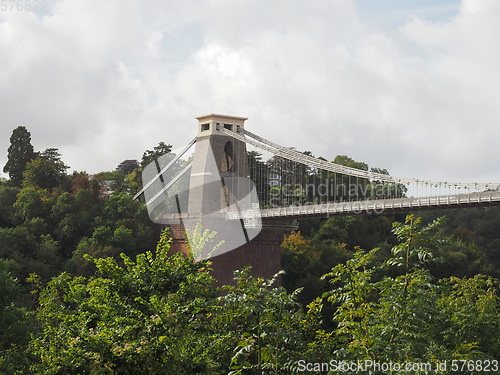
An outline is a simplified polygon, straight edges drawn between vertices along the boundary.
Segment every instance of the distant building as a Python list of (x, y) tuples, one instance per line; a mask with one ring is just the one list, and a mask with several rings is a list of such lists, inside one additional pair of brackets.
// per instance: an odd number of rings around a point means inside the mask
[(115, 181), (113, 180), (103, 180), (105, 181), (100, 181), (100, 183), (102, 194), (105, 197), (109, 197), (113, 193), (113, 189), (111, 188), (111, 184)]
[(281, 186), (281, 175), (275, 174), (269, 174), (269, 186), (272, 188), (277, 186)]

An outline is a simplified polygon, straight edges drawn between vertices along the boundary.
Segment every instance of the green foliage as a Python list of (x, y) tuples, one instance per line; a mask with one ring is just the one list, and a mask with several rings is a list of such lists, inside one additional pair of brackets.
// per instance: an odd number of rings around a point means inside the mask
[(113, 234), (112, 230), (108, 227), (104, 226), (100, 226), (95, 229), (92, 236), (90, 240), (91, 244), (96, 247), (101, 246), (105, 246), (110, 244)]
[(115, 171), (101, 172), (97, 175), (97, 178), (102, 181), (111, 181), (109, 185), (109, 189), (112, 194), (128, 193), (130, 189), (129, 183), (126, 178), (128, 176), (120, 169), (116, 169)]
[(42, 235), (35, 237), (25, 226), (20, 226), (13, 228), (0, 228), (0, 259), (8, 260), (8, 270), (14, 277), (23, 282), (30, 273), (35, 272), (42, 276), (45, 282), (58, 272), (61, 266), (61, 260), (58, 254), (58, 243), (52, 239), (50, 235)]
[(472, 278), (461, 278), (453, 277), (443, 280), (440, 284), (441, 293), (436, 304), (436, 310), (441, 311), (440, 322), (438, 332), (448, 350), (443, 352), (442, 356), (458, 357), (469, 359), (479, 356), (483, 358), (500, 358), (500, 329), (499, 308), (500, 304), (498, 280), (482, 275), (477, 275)]
[(116, 228), (113, 234), (111, 241), (114, 247), (121, 249), (124, 251), (132, 251), (136, 246), (135, 241), (133, 235), (133, 230), (129, 229), (122, 225), (122, 226)]
[(138, 168), (133, 171), (125, 177), (125, 181), (129, 189), (129, 193), (134, 196), (142, 187), (142, 168)]
[(343, 263), (352, 256), (346, 249), (344, 244), (314, 244), (302, 236), (300, 232), (293, 232), (285, 236), (281, 248), (281, 253), (282, 267), (285, 272), (282, 276), (283, 285), (290, 294), (300, 287), (301, 291), (298, 295), (298, 301), (305, 306), (321, 295), (327, 290), (328, 284), (320, 279), (322, 275), (339, 263)]
[(433, 246), (434, 238), (427, 233), (440, 225), (442, 218), (436, 220), (423, 228), (418, 228), (421, 222), (420, 218), (415, 219), (413, 215), (409, 215), (406, 219), (405, 224), (397, 223), (393, 223), (393, 231), (400, 243), (392, 248), (392, 253), (393, 257), (386, 262), (390, 266), (403, 267), (407, 274), (414, 268), (421, 268), (432, 256), (431, 250), (428, 246)]
[(313, 239), (315, 243), (325, 243), (327, 244), (338, 243), (336, 244), (345, 243), (347, 248), (352, 250), (356, 247), (369, 248), (373, 248), (379, 246), (382, 241), (392, 241), (391, 229), (392, 225), (391, 221), (386, 217), (382, 216), (374, 217), (351, 216), (345, 217), (332, 217), (323, 222), (319, 229), (315, 233)]
[[(221, 292), (214, 288), (208, 261), (200, 259), (215, 248), (214, 233), (198, 227), (189, 237), (193, 257), (167, 256), (170, 244), (164, 233), (155, 252), (140, 253), (154, 248), (154, 232), (145, 205), (133, 200), (130, 194), (141, 188), (141, 170), (133, 159), (122, 162), (117, 171), (91, 177), (86, 172), (75, 172), (70, 178), (56, 148), (35, 154), (27, 130), (21, 126), (13, 132), (6, 170), (12, 180), (0, 183), (0, 373), (171, 374), (291, 374), (297, 372), (297, 359), (313, 362), (340, 359), (413, 362), (458, 359), (498, 359), (500, 355), (499, 285), (496, 279), (481, 274), (494, 275), (500, 264), (499, 208), (447, 211), (448, 222), (416, 219), (410, 215), (405, 223), (392, 225), (390, 216), (332, 218), (301, 223), (301, 231), (285, 236), (282, 246), (282, 264), (285, 272), (268, 281), (252, 277), (248, 268), (235, 273), (234, 283)], [(403, 196), (406, 187), (381, 185), (372, 191), (366, 180), (316, 172), (314, 179), (350, 187), (339, 199), (353, 199), (363, 195)], [(299, 167), (277, 158), (263, 164), (261, 154), (250, 153), (249, 168), (265, 176), (279, 169), (285, 178), (297, 173)], [(297, 202), (312, 198), (302, 191), (286, 191), (276, 186), (272, 192), (275, 198)], [(143, 154), (142, 166), (171, 151), (171, 146), (162, 143)], [(340, 155), (335, 162), (367, 171), (369, 166)], [(101, 179), (114, 180), (112, 196), (103, 195)], [(28, 311), (26, 277), (32, 284), (32, 312)], [(256, 186), (261, 200), (271, 193), (270, 185)], [(285, 288), (274, 288), (275, 281), (281, 280)], [(374, 172), (385, 174), (387, 170), (372, 168)], [(363, 253), (359, 247), (376, 250)]]
[(66, 177), (66, 170), (68, 168), (62, 161), (59, 152), (54, 148), (49, 148), (43, 152), (36, 158), (27, 163), (23, 176), (24, 178), (23, 183), (23, 187), (34, 186), (50, 190), (60, 185)]
[[(107, 199), (103, 199), (98, 190), (94, 189), (93, 181), (88, 180), (85, 174), (78, 174), (74, 177), (80, 181), (70, 184), (73, 192), (56, 190), (51, 193), (46, 189), (41, 189), (37, 186), (28, 186), (21, 190), (6, 186), (0, 187), (0, 200), (8, 205), (0, 207), (0, 239), (0, 258), (9, 259), (9, 271), (22, 282), (31, 272), (38, 272), (44, 281), (61, 272), (63, 262), (72, 259), (68, 264), (69, 269), (76, 272), (81, 271), (88, 275), (93, 269), (83, 258), (83, 254), (90, 254), (97, 257), (108, 256), (117, 256), (122, 250), (132, 256), (142, 251), (154, 248), (154, 238), (153, 225), (149, 219), (144, 205), (134, 200), (128, 194), (117, 194)], [(90, 238), (91, 246), (74, 253), (81, 240)], [(54, 259), (46, 260), (50, 253)], [(106, 230), (110, 231), (106, 237)]]
[(0, 258), (7, 259), (11, 258), (14, 259), (18, 257), (33, 255), (33, 249), (36, 245), (36, 240), (25, 227), (20, 226), (13, 228), (0, 228)]
[(344, 226), (345, 220), (342, 218), (330, 218), (321, 225), (314, 238), (315, 242), (324, 242), (331, 243), (335, 241), (338, 243), (346, 243), (348, 235), (347, 229), (345, 224)]
[[(227, 294), (219, 299), (223, 305), (222, 310), (218, 317), (219, 342), (224, 344), (222, 356), (231, 355), (230, 368), (229, 374), (290, 374), (294, 372), (297, 361), (305, 356), (308, 349), (303, 337), (316, 328), (301, 311), (296, 299), (296, 293), (287, 294), (284, 288), (278, 288), (272, 287), (279, 275), (275, 276), (272, 280), (265, 280), (251, 277), (249, 268), (235, 272), (235, 284), (224, 287)], [(233, 348), (232, 354), (226, 350)]]
[(222, 241), (215, 243), (214, 239), (217, 233), (208, 229), (203, 230), (203, 226), (199, 223), (198, 223), (192, 233), (188, 230), (186, 230), (186, 237), (189, 251), (196, 262), (202, 259), (209, 259), (212, 255), (218, 248), (224, 244), (224, 241)]
[(97, 246), (92, 245), (91, 240), (87, 238), (83, 238), (78, 244), (75, 251), (72, 253), (72, 257), (68, 261), (66, 265), (66, 269), (73, 274), (89, 277), (95, 274), (96, 270), (94, 262), (87, 257), (89, 256), (92, 258), (102, 258), (109, 257), (118, 258), (119, 254), (117, 249), (110, 245), (102, 246)]
[(491, 264), (496, 271), (495, 277), (500, 277), (500, 240), (498, 235), (500, 232), (500, 207), (494, 206), (495, 207), (475, 208), (470, 208), (458, 210), (454, 210), (450, 212), (439, 212), (440, 216), (446, 214), (445, 233), (451, 235), (460, 240), (467, 245), (480, 252), (480, 254), (476, 254), (475, 258), (484, 258), (486, 264)]
[[(445, 279), (436, 284), (427, 267), (432, 255), (429, 250), (435, 245), (436, 238), (433, 233), (441, 223), (440, 219), (422, 228), (419, 220), (410, 215), (404, 224), (395, 223), (393, 232), (401, 242), (392, 249), (393, 256), (381, 265), (375, 261), (377, 249), (368, 252), (358, 251), (352, 260), (337, 266), (327, 275), (334, 288), (324, 296), (337, 307), (333, 319), (338, 326), (334, 353), (338, 359), (359, 360), (369, 359), (384, 362), (412, 361), (416, 362), (457, 359), (476, 359), (497, 358), (500, 345), (500, 334), (498, 284), (494, 279), (479, 275), (472, 279)], [(383, 276), (380, 280), (380, 275), (387, 273), (387, 269), (394, 269), (395, 276)]]
[(30, 234), (34, 236), (35, 238), (39, 240), (42, 236), (47, 235), (48, 235), (48, 226), (44, 219), (39, 217), (35, 217), (37, 218), (32, 218), (24, 222), (24, 227), (26, 227)]
[(315, 337), (318, 326), (317, 320), (318, 308), (309, 314), (302, 313), (295, 294), (287, 294), (284, 289), (271, 287), (278, 276), (268, 281), (251, 277), (248, 269), (235, 273), (235, 285), (226, 287), (226, 294), (216, 299), (217, 290), (211, 286), (214, 281), (208, 273), (207, 261), (194, 262), (194, 258), (184, 258), (179, 254), (167, 257), (170, 241), (164, 232), (155, 253), (148, 252), (137, 256), (135, 262), (122, 253), (122, 267), (112, 258), (86, 258), (95, 264), (98, 274), (89, 278), (72, 277), (65, 273), (53, 279), (40, 292), (37, 318), (41, 326), (41, 333), (32, 338), (29, 354), (37, 359), (31, 366), (31, 373), (65, 374), (70, 373), (156, 374), (195, 373), (206, 374), (246, 373), (250, 370), (260, 373), (295, 374), (297, 359), (313, 358), (315, 349), (308, 346), (306, 339)]
[(500, 274), (499, 272), (491, 262), (485, 251), (481, 249), (473, 243), (467, 244), (455, 237), (451, 237), (449, 240), (441, 242), (433, 251), (435, 257), (438, 261), (428, 265), (429, 270), (433, 276), (439, 279), (446, 278), (454, 276), (459, 277), (472, 277), (475, 275), (480, 274), (496, 276)]
[(65, 192), (57, 196), (51, 210), (48, 220), (51, 224), (53, 237), (60, 243), (61, 251), (64, 256), (69, 257), (76, 246), (83, 237), (91, 236), (95, 228), (95, 219), (100, 213), (102, 209), (100, 199), (96, 196), (92, 190), (82, 189), (77, 191), (73, 196), (70, 192)]
[(23, 369), (24, 360), (21, 353), (27, 344), (29, 339), (29, 326), (27, 322), (28, 315), (26, 310), (18, 305), (16, 300), (19, 295), (21, 289), (16, 281), (7, 271), (7, 264), (0, 260), (0, 372), (14, 374)]
[(129, 187), (127, 182), (126, 179), (126, 175), (120, 170), (118, 170), (114, 172), (115, 175), (113, 180), (110, 185), (110, 190), (111, 190), (113, 194), (122, 193), (126, 193), (129, 191)]
[(13, 206), (14, 210), (15, 210), (14, 215), (16, 223), (21, 223), (28, 220), (39, 217), (46, 217), (50, 211), (52, 202), (51, 195), (47, 190), (43, 190), (33, 187), (24, 187), (17, 196), (17, 199)]
[[(44, 285), (43, 276), (30, 275), (37, 301), (35, 318), (39, 329), (34, 329), (27, 323), (25, 310), (18, 308), (9, 297), (19, 288), (0, 263), (0, 305), (9, 307), (0, 310), (0, 328), (11, 338), (14, 331), (19, 334), (1, 353), (0, 369), (6, 373), (63, 374), (69, 373), (96, 374), (229, 374), (295, 374), (298, 370), (298, 361), (327, 362), (333, 358), (357, 361), (372, 360), (379, 362), (428, 362), (458, 359), (495, 359), (500, 355), (500, 305), (498, 281), (490, 277), (478, 275), (472, 278), (449, 278), (436, 281), (428, 269), (433, 263), (433, 250), (450, 242), (440, 235), (441, 219), (424, 226), (410, 214), (404, 224), (395, 223), (393, 231), (399, 241), (386, 259), (380, 256), (380, 249), (365, 252), (359, 249), (345, 262), (340, 258), (349, 256), (342, 245), (335, 249), (327, 244), (315, 244), (295, 232), (286, 237), (282, 249), (292, 277), (310, 281), (326, 264), (335, 264), (319, 283), (323, 291), (330, 284), (323, 296), (313, 299), (305, 311), (299, 301), (301, 289), (290, 292), (274, 284), (283, 274), (268, 280), (252, 277), (248, 268), (235, 272), (234, 283), (224, 287), (222, 295), (214, 287), (207, 260), (195, 261), (194, 256), (186, 258), (179, 254), (169, 257), (170, 239), (163, 232), (156, 251), (139, 254), (134, 260), (122, 253), (118, 261), (112, 254), (118, 248), (102, 245), (108, 242), (125, 246), (131, 239), (131, 230), (126, 227), (98, 227), (91, 238), (82, 240), (74, 254), (74, 264), (86, 277), (63, 273)], [(21, 256), (35, 258), (39, 267), (50, 264), (57, 250), (57, 243), (49, 235), (40, 234), (36, 254), (24, 254), (19, 235), (36, 242), (35, 230), (18, 227), (0, 229), (0, 244), (14, 247)], [(199, 227), (193, 242), (203, 253), (203, 247), (212, 246), (212, 233)], [(29, 328), (32, 337), (28, 344), (26, 337)], [(332, 320), (331, 324), (323, 324), (322, 319)], [(38, 220), (30, 223), (38, 229)]]
[(2, 186), (0, 189), (0, 227), (8, 227), (13, 226), (14, 222), (14, 208), (13, 206), (17, 199), (17, 196), (20, 191), (17, 187)]
[(334, 267), (330, 273), (324, 275), (323, 278), (330, 278), (330, 282), (334, 288), (323, 295), (337, 307), (333, 319), (337, 326), (337, 334), (340, 338), (341, 343), (348, 343), (348, 347), (357, 355), (364, 352), (369, 340), (368, 330), (370, 323), (366, 318), (371, 316), (375, 309), (372, 297), (375, 289), (371, 282), (376, 269), (373, 268), (373, 261), (376, 250), (366, 253), (360, 250), (355, 253), (353, 258), (344, 264), (340, 264)]
[(363, 162), (357, 162), (353, 160), (353, 159), (346, 155), (337, 155), (333, 161), (333, 163), (345, 166), (362, 170), (368, 171), (368, 164), (367, 164)]
[(36, 373), (65, 374), (69, 373), (152, 374), (209, 373), (209, 363), (203, 358), (205, 347), (209, 342), (203, 332), (211, 324), (207, 312), (216, 305), (215, 290), (207, 287), (214, 281), (206, 271), (206, 262), (195, 263), (179, 254), (168, 258), (169, 242), (163, 233), (155, 254), (148, 252), (137, 256), (135, 263), (122, 253), (124, 267), (119, 266), (113, 258), (94, 259), (99, 275), (88, 279), (81, 277), (72, 278), (65, 273), (53, 279), (40, 293), (40, 303), (37, 315), (43, 329), (42, 334), (32, 342), (32, 353), (40, 360), (31, 369)]
[(141, 203), (133, 199), (133, 197), (127, 194), (118, 194), (110, 197), (104, 201), (104, 205), (102, 213), (102, 219), (105, 224), (109, 226), (115, 226), (126, 225), (131, 222), (133, 218), (142, 207)]

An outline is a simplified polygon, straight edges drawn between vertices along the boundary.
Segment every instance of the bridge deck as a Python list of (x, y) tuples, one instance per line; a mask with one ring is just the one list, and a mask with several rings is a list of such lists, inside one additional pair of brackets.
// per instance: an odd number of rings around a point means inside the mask
[[(455, 208), (467, 206), (490, 205), (500, 205), (500, 191), (490, 191), (477, 193), (442, 196), (401, 198), (395, 199), (336, 202), (297, 206), (293, 206), (256, 209), (240, 212), (234, 211), (224, 212), (220, 212), (219, 215), (224, 216), (228, 220), (245, 220), (251, 227), (256, 219), (258, 221), (264, 220), (269, 221), (275, 219), (297, 219), (309, 217), (317, 217), (350, 215), (359, 214), (381, 214), (396, 211), (402, 211), (438, 208)], [(199, 213), (185, 213), (181, 214), (165, 214), (155, 218), (155, 222), (162, 223), (171, 223), (173, 219), (177, 220), (182, 219), (197, 219), (204, 216)]]
[(374, 200), (326, 203), (311, 205), (265, 208), (261, 209), (261, 217), (266, 219), (277, 218), (297, 218), (315, 216), (349, 215), (362, 213), (373, 214), (379, 214), (391, 211), (402, 211), (410, 209), (439, 208), (454, 207), (459, 206), (489, 204), (500, 204), (500, 192), (496, 191), (478, 193), (428, 197), (388, 199), (382, 200)]

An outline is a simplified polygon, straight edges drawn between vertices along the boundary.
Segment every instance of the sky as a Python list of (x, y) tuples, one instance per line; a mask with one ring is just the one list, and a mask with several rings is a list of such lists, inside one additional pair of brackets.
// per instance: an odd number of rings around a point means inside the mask
[(92, 173), (115, 169), (123, 159), (140, 159), (145, 149), (151, 149), (161, 141), (180, 149), (197, 134), (197, 116), (216, 113), (248, 117), (245, 128), (274, 142), (332, 160), (338, 155), (347, 155), (372, 167), (386, 168), (393, 175), (441, 181), (480, 182), (500, 182), (500, 146), (500, 1), (492, 0), (160, 0), (46, 0), (35, 10), (9, 8), (0, 10), (0, 168), (6, 164), (10, 136), (16, 127), (23, 124), (31, 132), (34, 149), (59, 148), (64, 162), (74, 170)]

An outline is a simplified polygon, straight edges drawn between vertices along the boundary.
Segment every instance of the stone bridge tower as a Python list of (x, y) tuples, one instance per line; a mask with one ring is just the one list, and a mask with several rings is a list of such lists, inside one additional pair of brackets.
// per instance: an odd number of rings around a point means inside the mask
[(248, 266), (252, 266), (252, 274), (259, 277), (270, 278), (281, 269), (280, 245), (283, 239), (284, 230), (282, 225), (273, 226), (267, 225), (256, 228), (246, 228), (242, 220), (227, 220), (227, 213), (236, 211), (241, 212), (255, 207), (258, 202), (249, 173), (246, 143), (226, 134), (226, 130), (243, 136), (244, 122), (248, 118), (215, 114), (198, 116), (198, 130), (190, 177), (187, 219), (181, 220), (181, 224), (169, 225), (173, 241), (170, 251), (187, 253), (187, 244), (185, 238), (185, 229), (192, 233), (196, 224), (201, 224), (202, 228), (217, 232), (215, 240), (225, 242), (211, 258), (214, 277), (218, 280), (218, 285), (231, 284), (234, 270)]
[[(209, 214), (223, 211), (237, 202), (237, 197), (243, 196), (245, 186), (228, 186), (230, 182), (243, 182), (245, 178), (249, 178), (249, 173), (246, 147), (245, 143), (221, 132), (222, 128), (242, 135), (246, 118), (231, 116), (211, 114), (197, 117), (199, 122), (197, 139), (193, 159), (193, 165), (191, 170), (188, 213), (194, 213)], [(237, 192), (231, 189), (238, 189)]]

